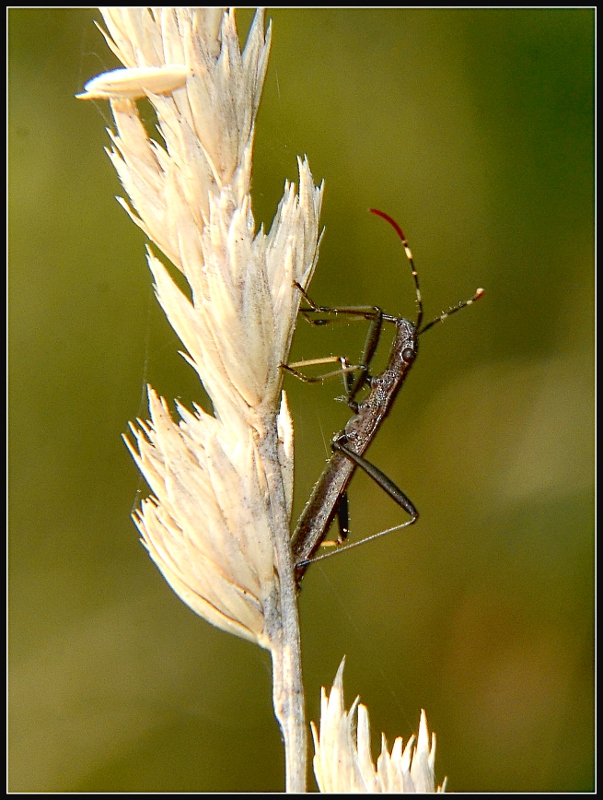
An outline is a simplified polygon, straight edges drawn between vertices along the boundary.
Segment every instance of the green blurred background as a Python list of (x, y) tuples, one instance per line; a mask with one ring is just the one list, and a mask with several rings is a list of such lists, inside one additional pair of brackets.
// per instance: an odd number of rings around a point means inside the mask
[[(359, 694), (370, 709), (374, 737), (412, 734), (423, 706), (438, 737), (437, 778), (455, 791), (585, 791), (593, 788), (593, 91), (594, 11), (586, 9), (280, 10), (270, 11), (275, 39), (257, 130), (254, 193), (256, 219), (269, 226), (285, 179), (297, 179), (295, 156), (307, 153), (316, 181), (325, 180), (324, 239), (311, 294), (320, 304), (379, 304), (391, 313), (414, 314), (412, 283), (396, 237), (386, 224), (366, 213), (371, 205), (389, 212), (404, 226), (420, 273), (427, 319), (485, 286), (485, 299), (422, 338), (420, 358), (369, 455), (406, 492), (422, 513), (418, 525), (311, 568), (304, 582), (301, 605), (305, 676), (310, 718), (317, 720), (320, 685), (330, 683), (345, 653), (347, 702)], [(143, 382), (186, 403), (204, 397), (152, 295), (142, 236), (113, 198), (122, 191), (106, 155), (108, 107), (73, 99), (88, 78), (118, 65), (91, 22), (101, 16), (93, 9), (9, 10), (10, 318), (10, 790), (32, 792), (281, 790), (283, 754), (272, 710), (268, 654), (208, 626), (175, 597), (141, 547), (129, 514), (144, 486), (121, 440), (129, 419), (144, 415)], [(297, 510), (323, 468), (329, 439), (348, 417), (337, 382), (311, 387), (285, 380), (296, 424)], [(404, 515), (369, 479), (357, 475), (350, 495), (352, 528), (358, 538), (399, 522)], [(346, 352), (353, 360), (363, 341), (361, 325), (344, 323), (326, 330), (300, 325), (291, 359)], [(252, 12), (242, 11), (239, 24), (245, 32)]]

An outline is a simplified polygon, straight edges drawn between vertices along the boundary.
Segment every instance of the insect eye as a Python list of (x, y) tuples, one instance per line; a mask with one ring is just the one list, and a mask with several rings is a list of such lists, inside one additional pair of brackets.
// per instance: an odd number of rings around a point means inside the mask
[(411, 362), (414, 358), (414, 351), (409, 347), (405, 348), (402, 352), (402, 358), (406, 363)]

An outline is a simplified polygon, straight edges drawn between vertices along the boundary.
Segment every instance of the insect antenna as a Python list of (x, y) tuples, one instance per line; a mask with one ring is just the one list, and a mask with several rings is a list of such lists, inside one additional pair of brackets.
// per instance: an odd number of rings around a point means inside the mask
[(417, 331), (419, 330), (423, 316), (423, 306), (419, 283), (418, 274), (415, 268), (412, 253), (405, 236), (400, 226), (394, 219), (384, 212), (377, 209), (370, 208), (370, 212), (384, 219), (393, 227), (401, 241), (405, 251), (406, 256), (410, 264), (415, 285), (416, 290), (417, 320), (415, 326)]
[(425, 325), (422, 329), (418, 330), (418, 335), (420, 335), (439, 322), (444, 322), (449, 316), (466, 307), (472, 304), (484, 295), (484, 288), (478, 288), (472, 297), (468, 300), (459, 302), (458, 304), (448, 309), (448, 310)]
[(387, 214), (377, 209), (369, 209), (370, 212), (385, 219), (394, 229), (401, 241), (405, 251), (406, 256), (411, 266), (412, 273), (416, 289), (416, 302), (418, 313), (415, 327), (419, 336), (437, 323), (445, 321), (452, 314), (470, 305), (483, 296), (484, 292), (484, 288), (478, 288), (473, 296), (468, 300), (460, 302), (428, 323), (422, 329), (421, 326), (423, 315), (423, 308), (418, 276), (414, 263), (412, 253), (405, 236), (401, 228), (397, 222)]

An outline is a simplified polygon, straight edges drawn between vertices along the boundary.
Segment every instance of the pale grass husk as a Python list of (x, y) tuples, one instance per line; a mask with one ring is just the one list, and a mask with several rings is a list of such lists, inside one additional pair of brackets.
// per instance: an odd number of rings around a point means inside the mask
[(345, 708), (343, 693), (343, 679), (344, 659), (341, 663), (329, 695), (322, 687), (320, 728), (311, 723), (315, 748), (314, 771), (321, 792), (338, 793), (428, 793), (445, 791), (446, 780), (440, 787), (436, 786), (434, 772), (436, 742), (434, 733), (429, 737), (425, 712), (421, 711), (418, 737), (411, 736), (404, 748), (402, 737), (397, 737), (390, 752), (385, 736), (380, 737), (383, 745), (375, 767), (372, 758), (368, 709), (356, 699), (348, 712)]
[[(281, 364), (286, 361), (301, 297), (295, 283), (307, 286), (316, 263), (322, 190), (315, 187), (306, 161), (299, 161), (300, 189), (288, 183), (269, 233), (256, 230), (249, 193), (254, 126), (267, 64), (271, 29), (264, 34), (263, 13), (256, 14), (244, 51), (240, 51), (234, 13), (221, 10), (103, 8), (106, 41), (127, 69), (91, 81), (108, 91), (116, 126), (109, 155), (130, 200), (119, 199), (135, 222), (185, 276), (190, 288), (190, 298), (177, 286), (165, 265), (149, 249), (148, 258), (159, 302), (186, 349), (183, 355), (197, 372), (213, 404), (213, 416), (195, 406), (192, 414), (178, 406), (181, 422), (173, 422), (166, 402), (149, 389), (150, 421), (132, 427), (136, 446), (128, 445), (153, 492), (134, 517), (146, 548), (172, 587), (190, 607), (214, 624), (270, 648), (271, 634), (265, 630), (265, 604), (277, 589), (274, 535), (282, 537), (283, 511), (288, 524), (292, 500), (292, 433), (285, 444), (278, 431), (292, 431), (286, 403), (281, 401)], [(163, 143), (153, 140), (142, 121), (127, 75), (152, 102)], [(184, 85), (160, 95), (153, 92), (162, 69), (172, 76), (175, 64), (183, 64), (189, 73)], [(277, 523), (267, 468), (283, 489), (284, 505)], [(145, 68), (151, 89), (144, 90)]]
[[(299, 188), (288, 182), (268, 234), (255, 226), (250, 195), (252, 152), (256, 116), (266, 70), (270, 41), (262, 10), (256, 13), (244, 50), (240, 49), (234, 12), (219, 9), (159, 8), (102, 8), (106, 41), (125, 68), (90, 80), (81, 99), (99, 96), (109, 99), (116, 126), (108, 152), (129, 200), (119, 199), (131, 218), (185, 277), (190, 293), (180, 290), (165, 264), (149, 249), (147, 256), (159, 302), (186, 349), (183, 355), (198, 374), (213, 404), (212, 415), (195, 405), (191, 412), (177, 404), (180, 421), (173, 420), (167, 402), (149, 387), (150, 420), (131, 425), (133, 439), (127, 445), (153, 492), (134, 515), (145, 547), (175, 592), (196, 612), (215, 625), (269, 649), (273, 659), (275, 711), (285, 737), (288, 790), (303, 791), (305, 784), (305, 733), (296, 594), (289, 534), (293, 484), (293, 437), (291, 419), (281, 385), (301, 298), (298, 286), (308, 286), (317, 260), (322, 187), (315, 186), (306, 160), (299, 160)], [(144, 95), (154, 107), (161, 141), (153, 140), (141, 119), (136, 100)]]

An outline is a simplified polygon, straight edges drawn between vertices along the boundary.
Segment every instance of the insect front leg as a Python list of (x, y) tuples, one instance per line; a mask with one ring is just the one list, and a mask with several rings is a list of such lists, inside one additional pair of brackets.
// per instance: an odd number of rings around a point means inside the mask
[[(281, 367), (302, 381), (308, 383), (322, 382), (333, 377), (342, 376), (345, 384), (345, 379), (348, 374), (357, 371), (361, 367), (350, 364), (345, 356), (333, 356), (316, 359), (304, 360), (288, 364), (281, 364)], [(340, 362), (340, 369), (316, 376), (308, 376), (298, 370), (297, 367), (305, 367), (331, 363)]]

